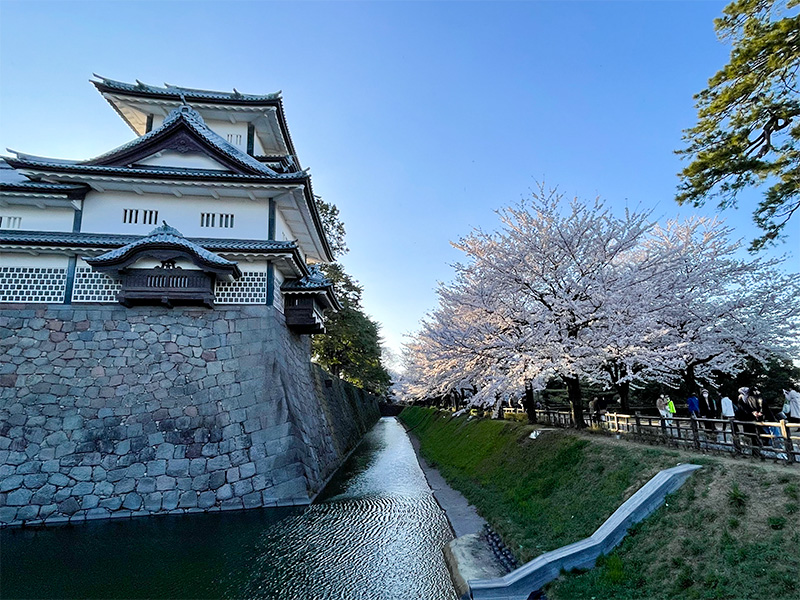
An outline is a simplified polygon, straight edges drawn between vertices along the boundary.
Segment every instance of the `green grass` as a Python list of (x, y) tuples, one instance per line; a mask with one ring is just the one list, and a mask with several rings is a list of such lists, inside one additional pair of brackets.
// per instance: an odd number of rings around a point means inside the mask
[(399, 416), (419, 439), (423, 456), (437, 467), (445, 478), (471, 502), (503, 538), (505, 542), (521, 561), (527, 561), (542, 553), (587, 537), (624, 501), (626, 492), (636, 483), (641, 483), (665, 466), (674, 466), (676, 458), (658, 450), (644, 449), (638, 454), (611, 445), (593, 444), (584, 437), (560, 432), (544, 432), (536, 441), (527, 438), (533, 428), (525, 424), (485, 419), (452, 418), (451, 414), (411, 406)]
[[(704, 466), (654, 514), (632, 528), (615, 552), (600, 558), (594, 570), (564, 574), (545, 589), (550, 600), (604, 598), (627, 599), (782, 599), (797, 598), (797, 574), (800, 570), (800, 475), (791, 469), (763, 467), (756, 462), (724, 460), (692, 454), (691, 460)], [(527, 439), (532, 426), (484, 419), (451, 418), (449, 414), (414, 407), (405, 410), (400, 417), (419, 437), (423, 456), (435, 463), (445, 478), (471, 501), (522, 561), (590, 535), (628, 496), (658, 470), (687, 461), (687, 454), (630, 443), (609, 441), (562, 431), (543, 433), (536, 441)]]

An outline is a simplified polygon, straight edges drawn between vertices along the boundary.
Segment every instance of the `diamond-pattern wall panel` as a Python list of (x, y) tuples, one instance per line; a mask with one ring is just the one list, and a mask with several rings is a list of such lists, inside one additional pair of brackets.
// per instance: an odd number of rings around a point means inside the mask
[(66, 283), (66, 269), (62, 268), (34, 267), (0, 267), (0, 302), (27, 303), (63, 303), (64, 299)]
[(244, 271), (242, 276), (239, 280), (231, 282), (223, 282), (217, 281), (215, 288), (216, 304), (266, 304), (267, 296), (267, 272), (260, 272)]
[(121, 283), (116, 281), (104, 274), (93, 270), (91, 267), (77, 267), (73, 289), (72, 302), (77, 303), (113, 303), (117, 302), (117, 294), (121, 288)]

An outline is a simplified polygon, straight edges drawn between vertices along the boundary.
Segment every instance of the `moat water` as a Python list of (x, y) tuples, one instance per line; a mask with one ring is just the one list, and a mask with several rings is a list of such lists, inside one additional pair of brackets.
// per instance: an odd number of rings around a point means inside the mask
[(314, 504), (305, 508), (256, 509), (240, 512), (142, 518), (36, 529), (13, 529), (0, 531), (0, 598), (255, 598), (285, 600), (456, 600), (441, 550), (453, 537), (445, 516), (434, 499), (404, 429), (393, 417), (380, 420)]

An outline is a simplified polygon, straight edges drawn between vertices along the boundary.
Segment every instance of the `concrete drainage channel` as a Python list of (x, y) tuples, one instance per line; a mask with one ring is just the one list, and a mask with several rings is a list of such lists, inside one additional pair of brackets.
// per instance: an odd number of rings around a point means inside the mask
[(544, 585), (557, 578), (562, 570), (593, 568), (598, 557), (608, 553), (620, 543), (631, 526), (647, 517), (663, 503), (667, 495), (676, 491), (696, 469), (701, 469), (699, 465), (685, 464), (661, 471), (624, 503), (588, 538), (541, 555), (512, 572), (500, 577), (468, 580), (468, 598), (475, 600), (526, 600)]

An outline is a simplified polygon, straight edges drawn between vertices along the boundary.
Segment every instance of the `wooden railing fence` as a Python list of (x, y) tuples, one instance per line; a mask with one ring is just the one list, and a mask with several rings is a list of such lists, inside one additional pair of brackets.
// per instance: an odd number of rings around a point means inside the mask
[[(634, 439), (645, 443), (666, 445), (678, 448), (703, 452), (714, 452), (765, 459), (769, 458), (789, 464), (800, 463), (800, 423), (783, 420), (771, 422), (742, 421), (734, 419), (712, 419), (689, 417), (673, 417), (669, 419), (659, 416), (608, 412), (598, 417), (585, 412), (584, 419), (589, 426), (605, 430), (615, 434), (630, 436)], [(536, 410), (538, 424), (559, 427), (569, 427), (573, 423), (569, 411), (542, 408)], [(521, 408), (504, 408), (502, 414), (505, 419), (523, 419), (526, 413)], [(491, 411), (471, 409), (470, 414), (491, 417)]]

